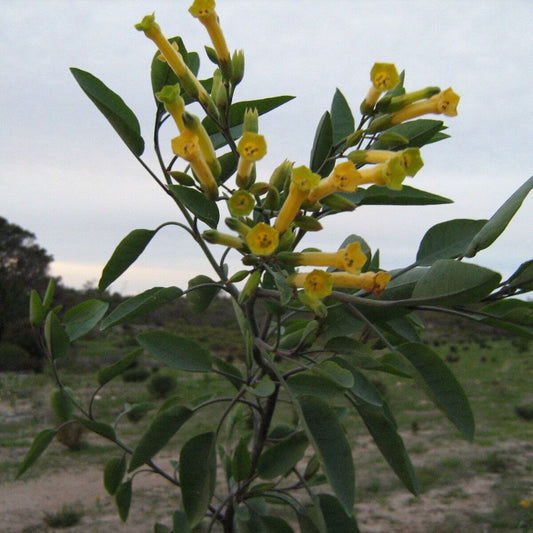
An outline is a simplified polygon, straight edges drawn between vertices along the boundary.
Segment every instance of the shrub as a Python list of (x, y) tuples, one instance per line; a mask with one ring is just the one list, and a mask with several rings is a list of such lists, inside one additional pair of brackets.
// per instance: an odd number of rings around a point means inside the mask
[(147, 387), (149, 392), (154, 396), (160, 398), (166, 398), (176, 389), (177, 385), (177, 380), (173, 376), (166, 374), (155, 373), (148, 382)]
[(0, 343), (0, 371), (20, 371), (37, 370), (36, 360), (23, 348), (17, 344), (7, 343)]

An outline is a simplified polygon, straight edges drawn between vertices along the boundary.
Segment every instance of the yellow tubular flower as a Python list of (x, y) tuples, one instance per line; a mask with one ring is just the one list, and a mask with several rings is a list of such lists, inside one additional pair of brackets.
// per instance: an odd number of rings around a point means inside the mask
[(375, 63), (371, 70), (371, 77), (372, 85), (361, 106), (363, 112), (366, 113), (370, 112), (374, 107), (381, 94), (395, 87), (401, 79), (394, 64), (388, 63)]
[(354, 192), (360, 182), (359, 172), (351, 161), (346, 161), (336, 165), (328, 177), (321, 180), (318, 184), (310, 193), (307, 199), (308, 202), (313, 203), (334, 192)]
[(302, 204), (307, 198), (310, 192), (317, 186), (321, 179), (319, 175), (313, 172), (305, 166), (301, 166), (293, 169), (288, 195), (279, 212), (275, 223), (275, 227), (281, 234), (287, 230), (297, 214)]
[(266, 155), (267, 149), (266, 142), (264, 136), (256, 133), (249, 132), (245, 132), (241, 138), (237, 146), (237, 149), (240, 156), (238, 164), (236, 180), (238, 185), (241, 187), (247, 187), (254, 163), (262, 158)]
[(155, 21), (155, 16), (152, 14), (144, 17), (141, 22), (135, 25), (136, 29), (144, 32), (146, 36), (154, 42), (160, 51), (164, 59), (177, 76), (186, 92), (192, 97), (201, 102), (204, 107), (209, 108), (216, 115), (217, 111), (208, 93), (185, 63), (176, 46), (172, 45), (163, 34), (160, 27)]
[(221, 170), (221, 166), (216, 156), (215, 150), (208, 134), (203, 125), (198, 117), (185, 111), (182, 116), (184, 128), (197, 136), (199, 141), (199, 145), (204, 157), (212, 172), (215, 178), (219, 177)]
[(189, 162), (192, 169), (201, 186), (202, 189), (207, 198), (214, 200), (218, 198), (218, 187), (215, 179), (206, 161), (200, 148), (198, 136), (188, 131), (186, 131), (179, 136), (172, 139), (171, 143), (173, 152), (184, 159)]
[(272, 255), (277, 248), (279, 243), (279, 234), (277, 230), (265, 223), (257, 223), (246, 235), (246, 242), (251, 252), (256, 255), (267, 256)]
[(376, 150), (355, 150), (348, 155), (348, 158), (356, 164), (363, 163), (385, 163), (390, 159), (397, 156), (400, 157), (401, 164), (408, 176), (413, 176), (421, 169), (424, 164), (421, 157), (419, 148), (409, 148), (402, 151)]
[(227, 80), (231, 77), (231, 68), (232, 66), (230, 53), (223, 33), (219, 23), (219, 19), (215, 9), (215, 0), (195, 0), (191, 7), (189, 8), (189, 12), (203, 24), (207, 30), (220, 62), (221, 70)]
[(292, 275), (289, 279), (290, 284), (295, 287), (304, 289), (306, 295), (310, 297), (310, 298), (319, 299), (326, 297), (330, 295), (333, 287), (331, 273), (316, 269), (309, 273), (299, 273)]
[(451, 87), (426, 100), (414, 103), (406, 106), (391, 115), (390, 116), (390, 125), (398, 124), (425, 114), (442, 114), (453, 117), (457, 115), (457, 106), (461, 97), (455, 93)]
[(375, 296), (379, 296), (385, 289), (391, 278), (391, 275), (387, 272), (379, 271), (381, 272), (367, 272), (359, 274), (353, 274), (345, 272), (334, 272), (330, 273), (332, 280), (333, 287), (358, 288), (368, 292), (372, 292)]
[(250, 214), (253, 209), (255, 204), (255, 200), (253, 196), (248, 192), (242, 189), (235, 192), (228, 200), (228, 206), (230, 213), (234, 216), (246, 216)]
[(245, 246), (244, 241), (240, 238), (236, 236), (223, 233), (212, 229), (210, 229), (203, 232), (202, 236), (205, 241), (214, 244), (218, 244), (234, 248), (238, 250), (244, 250)]
[(158, 100), (164, 104), (165, 109), (173, 118), (180, 133), (184, 132), (183, 114), (185, 110), (185, 106), (183, 98), (180, 95), (180, 88), (179, 83), (175, 85), (168, 85), (163, 87), (162, 90), (155, 95)]
[(401, 190), (403, 181), (408, 174), (403, 166), (401, 156), (396, 156), (389, 159), (384, 163), (381, 163), (369, 168), (365, 168), (358, 170), (361, 177), (361, 183), (373, 183), (380, 186), (385, 186), (394, 190)]

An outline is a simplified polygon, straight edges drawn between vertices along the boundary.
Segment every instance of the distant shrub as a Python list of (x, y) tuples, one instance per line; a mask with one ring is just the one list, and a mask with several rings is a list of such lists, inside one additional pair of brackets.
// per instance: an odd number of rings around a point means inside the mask
[(155, 373), (150, 379), (147, 385), (148, 391), (154, 396), (160, 398), (165, 398), (169, 396), (177, 387), (177, 380), (172, 376), (165, 374)]
[(82, 518), (84, 513), (80, 506), (64, 505), (61, 510), (55, 513), (45, 513), (44, 521), (50, 528), (68, 528), (79, 524)]
[(38, 370), (36, 364), (38, 361), (30, 355), (30, 353), (22, 347), (16, 344), (8, 343), (0, 343), (0, 371), (17, 371)]

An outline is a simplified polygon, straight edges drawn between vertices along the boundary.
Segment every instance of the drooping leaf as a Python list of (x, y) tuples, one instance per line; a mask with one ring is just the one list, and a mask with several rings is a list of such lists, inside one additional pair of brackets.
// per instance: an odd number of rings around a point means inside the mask
[(102, 113), (133, 154), (138, 157), (141, 156), (144, 150), (144, 141), (140, 133), (140, 128), (139, 123), (134, 113), (124, 102), (121, 97), (110, 89), (96, 77), (88, 72), (75, 68), (69, 68), (72, 74), (84, 92)]
[(104, 290), (129, 268), (141, 254), (154, 236), (157, 231), (144, 229), (137, 229), (130, 232), (118, 245), (103, 270), (98, 286), (99, 290)]
[(204, 517), (214, 493), (216, 481), (216, 435), (213, 431), (194, 436), (184, 444), (180, 454), (179, 471), (183, 504), (190, 527), (195, 527)]
[(193, 412), (188, 408), (181, 406), (174, 406), (163, 410), (156, 415), (150, 426), (140, 439), (133, 452), (129, 467), (130, 472), (134, 470), (153, 458), (171, 439), (188, 419), (192, 416)]
[(138, 335), (137, 339), (140, 345), (145, 348), (149, 355), (171, 368), (187, 371), (198, 372), (206, 372), (212, 370), (211, 361), (211, 355), (209, 351), (193, 340), (165, 331), (149, 331)]
[(57, 434), (57, 429), (45, 429), (40, 432), (37, 435), (34, 439), (27, 453), (19, 467), (16, 476), (16, 480), (35, 463)]
[(338, 357), (332, 360), (352, 374), (352, 384), (349, 391), (359, 399), (369, 404), (377, 406), (381, 406), (383, 403), (381, 396), (375, 386), (368, 379), (364, 374), (355, 368), (343, 358)]
[(428, 299), (433, 303), (444, 305), (466, 304), (478, 301), (497, 287), (501, 279), (500, 275), (493, 271), (477, 265), (447, 259), (443, 259), (435, 262), (420, 279), (413, 290), (412, 297)]
[(53, 359), (57, 359), (66, 355), (68, 352), (70, 345), (70, 339), (55, 312), (53, 310), (49, 312), (45, 321), (44, 330), (44, 335), (47, 349)]
[(118, 305), (103, 321), (100, 329), (103, 330), (138, 318), (180, 297), (184, 292), (177, 287), (172, 286), (170, 287), (154, 287), (126, 300)]
[(405, 486), (409, 490), (416, 496), (419, 491), (418, 483), (410, 460), (401, 437), (397, 431), (397, 427), (392, 414), (386, 403), (382, 407), (361, 403), (357, 403), (356, 408), (378, 448), (395, 473)]
[[(220, 290), (220, 288), (213, 279), (204, 275), (198, 275), (188, 281), (188, 287), (189, 291), (186, 296), (188, 304), (193, 312), (198, 313), (204, 312), (210, 305)], [(194, 290), (190, 290), (191, 288), (200, 286), (201, 285), (207, 285)]]
[(95, 299), (91, 299), (80, 303), (67, 311), (64, 316), (65, 329), (67, 334), (72, 342), (76, 340), (92, 330), (103, 317), (107, 311), (110, 303)]
[(113, 457), (107, 461), (104, 470), (104, 486), (106, 490), (110, 495), (114, 495), (117, 491), (126, 473), (126, 466), (127, 468), (125, 453), (119, 457)]
[(143, 352), (143, 348), (137, 348), (123, 358), (108, 366), (99, 369), (97, 375), (97, 379), (100, 386), (104, 385), (116, 377), (120, 375), (126, 370), (131, 367), (136, 360)]
[(168, 187), (177, 199), (181, 202), (200, 220), (212, 228), (216, 228), (218, 224), (220, 216), (218, 208), (216, 203), (206, 198), (204, 194), (195, 189), (194, 189), (180, 185), (169, 185)]
[(115, 431), (112, 426), (105, 423), (83, 417), (75, 416), (72, 418), (91, 431), (104, 437), (105, 438), (114, 442), (116, 441), (116, 436)]
[(120, 518), (123, 522), (127, 521), (131, 504), (132, 492), (132, 481), (133, 480), (129, 479), (125, 482), (120, 484), (115, 494), (115, 500), (118, 510)]
[(231, 470), (232, 476), (236, 482), (245, 480), (250, 475), (251, 463), (251, 456), (247, 444), (247, 439), (241, 438), (235, 449), (231, 464)]
[(510, 196), (473, 238), (468, 247), (465, 253), (465, 257), (473, 257), (480, 251), (490, 246), (499, 236), (504, 230), (518, 210), (533, 187), (533, 175)]
[(401, 190), (394, 190), (384, 187), (374, 185), (367, 188), (358, 188), (355, 193), (339, 193), (357, 205), (403, 205), (407, 206), (424, 205), (435, 205), (453, 203), (450, 199), (405, 185), (403, 185)]
[(179, 510), (174, 512), (173, 517), (173, 529), (172, 533), (191, 533), (191, 531), (187, 519), (186, 515), (183, 511)]
[(264, 479), (272, 479), (285, 474), (291, 469), (303, 458), (309, 442), (304, 432), (299, 432), (275, 444), (269, 448), (260, 456), (257, 468), (259, 476)]
[(336, 497), (330, 494), (320, 494), (318, 496), (320, 508), (327, 528), (327, 533), (359, 533), (359, 529), (355, 517), (352, 515), (348, 515), (339, 501)]
[(333, 144), (333, 126), (331, 116), (328, 110), (322, 116), (317, 127), (313, 144), (310, 157), (310, 169), (314, 172), (320, 171), (321, 176), (326, 176), (331, 170), (334, 164), (333, 160), (325, 164), (323, 168), (321, 168), (325, 161)]
[(486, 220), (455, 219), (438, 224), (429, 229), (421, 240), (417, 254), (416, 261), (418, 265), (430, 265), (438, 259), (453, 259), (463, 256), (472, 239), (487, 222)]
[(320, 399), (312, 396), (300, 396), (298, 400), (303, 418), (302, 422), (306, 430), (307, 435), (315, 450), (321, 459), (325, 473), (334, 492), (347, 514), (352, 516), (355, 496), (355, 471), (352, 458), (351, 448), (347, 441), (346, 436), (334, 411), (327, 403)]
[(332, 132), (333, 130), (332, 139), (334, 144), (338, 143), (338, 142), (351, 134), (355, 131), (355, 123), (353, 115), (348, 103), (341, 91), (337, 87), (332, 101), (331, 108)]
[(438, 355), (425, 345), (420, 343), (409, 343), (398, 346), (398, 350), (411, 364), (415, 371), (415, 378), (423, 387), (435, 404), (460, 431), (468, 441), (472, 441), (475, 429), (474, 417), (464, 390), (446, 364), (442, 361)]

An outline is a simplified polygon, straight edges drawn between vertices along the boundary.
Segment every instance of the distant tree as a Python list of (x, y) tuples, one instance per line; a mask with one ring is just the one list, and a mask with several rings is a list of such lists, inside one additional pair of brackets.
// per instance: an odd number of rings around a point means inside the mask
[(47, 270), (54, 257), (36, 243), (36, 236), (32, 233), (15, 224), (10, 223), (4, 218), (0, 216), (0, 341), (13, 343), (21, 346), (34, 356), (38, 356), (38, 346), (32, 337), (28, 321), (28, 300), (31, 289), (36, 289), (42, 293), (50, 278)]

